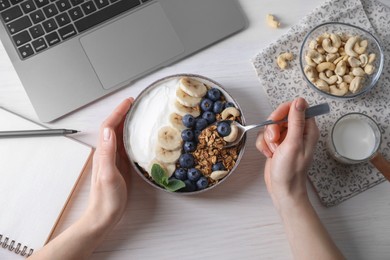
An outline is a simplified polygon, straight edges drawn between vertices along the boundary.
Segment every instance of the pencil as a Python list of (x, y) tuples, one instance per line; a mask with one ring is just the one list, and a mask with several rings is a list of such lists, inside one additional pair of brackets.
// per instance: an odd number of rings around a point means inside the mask
[(7, 131), (0, 131), (0, 138), (24, 137), (45, 136), (56, 136), (72, 134), (79, 132), (80, 131), (68, 129), (43, 129), (41, 130), (27, 130)]

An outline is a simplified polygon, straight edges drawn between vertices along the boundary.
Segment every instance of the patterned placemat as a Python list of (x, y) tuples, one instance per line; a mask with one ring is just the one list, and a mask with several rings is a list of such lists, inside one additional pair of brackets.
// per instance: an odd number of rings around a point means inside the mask
[[(327, 2), (317, 8), (309, 15), (305, 17), (278, 40), (259, 53), (252, 61), (261, 84), (264, 88), (272, 107), (276, 108), (281, 103), (299, 97), (304, 97), (311, 104), (327, 102), (331, 105), (331, 113), (326, 116), (318, 117), (317, 122), (321, 132), (320, 138), (308, 176), (318, 194), (322, 204), (328, 207), (333, 206), (384, 181), (384, 177), (369, 163), (349, 166), (338, 163), (329, 156), (326, 149), (326, 139), (331, 126), (341, 115), (351, 112), (362, 112), (372, 117), (380, 126), (383, 135), (380, 149), (387, 159), (390, 159), (390, 79), (390, 8), (377, 1), (363, 0), (338, 0)], [(377, 86), (369, 93), (362, 97), (346, 101), (323, 97), (308, 87), (304, 81), (299, 66), (299, 50), (304, 37), (310, 29), (323, 22), (337, 21), (357, 25), (371, 32), (379, 38), (385, 51), (385, 61), (383, 73)], [(276, 64), (276, 58), (282, 52), (293, 52), (295, 57), (286, 70), (280, 70)]]

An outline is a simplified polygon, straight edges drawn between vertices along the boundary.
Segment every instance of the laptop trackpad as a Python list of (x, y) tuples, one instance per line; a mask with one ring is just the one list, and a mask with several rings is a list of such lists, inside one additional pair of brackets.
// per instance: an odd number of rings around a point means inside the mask
[(132, 79), (141, 74), (155, 68), (159, 65), (180, 54), (185, 50), (159, 3), (154, 3), (120, 19), (81, 38), (80, 41), (104, 88), (108, 89), (128, 80)]

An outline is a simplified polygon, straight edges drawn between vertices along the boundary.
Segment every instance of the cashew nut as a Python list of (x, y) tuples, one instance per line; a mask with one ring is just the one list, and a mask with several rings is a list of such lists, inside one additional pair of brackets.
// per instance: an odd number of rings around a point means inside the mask
[(372, 64), (374, 62), (376, 58), (376, 54), (374, 53), (372, 53), (368, 55), (368, 64)]
[(321, 46), (318, 46), (317, 50), (319, 53), (324, 55), (326, 53), (325, 49)]
[(357, 77), (363, 77), (365, 74), (364, 70), (362, 68), (358, 67), (354, 68), (352, 68), (352, 74)]
[(361, 66), (361, 64), (360, 60), (354, 57), (349, 57), (348, 60), (349, 65), (353, 68)]
[(233, 107), (228, 107), (223, 110), (221, 114), (222, 120), (225, 120), (231, 117), (235, 118), (239, 116), (240, 116), (240, 112), (237, 108)]
[(326, 57), (326, 61), (330, 62), (334, 62), (338, 57), (339, 59), (340, 54), (339, 56), (339, 53), (329, 53), (331, 54), (327, 54)]
[(326, 70), (325, 73), (325, 74), (328, 78), (334, 75), (334, 72), (330, 70)]
[(337, 76), (337, 80), (336, 83), (338, 84), (342, 84), (340, 83), (344, 82), (343, 77), (339, 76), (340, 75), (335, 75)]
[(341, 41), (340, 37), (336, 34), (330, 34), (330, 38), (324, 39), (322, 43), (322, 46), (326, 52), (330, 53), (334, 53), (338, 52), (338, 50), (341, 45)]
[(360, 63), (361, 63), (361, 67), (365, 67), (368, 63), (368, 56), (365, 52), (363, 55), (362, 53), (359, 57)]
[(311, 40), (309, 44), (309, 48), (313, 50), (316, 50), (317, 49), (319, 45), (318, 45), (317, 41), (313, 40)]
[(280, 27), (281, 24), (280, 23), (276, 18), (275, 16), (271, 14), (267, 14), (266, 19), (267, 23), (270, 27), (275, 28), (275, 29)]
[(317, 79), (313, 82), (316, 87), (321, 90), (325, 92), (329, 92), (330, 91), (329, 89), (329, 85), (324, 80), (320, 79)]
[(312, 81), (317, 78), (318, 78), (318, 74), (317, 70), (313, 67), (308, 65), (306, 65), (304, 69), (304, 72), (310, 81)]
[(363, 86), (363, 83), (364, 79), (365, 78), (361, 77), (358, 76), (354, 78), (351, 82), (349, 86), (349, 91), (353, 93), (355, 93), (359, 91), (360, 91)]
[(338, 80), (337, 75), (334, 75), (329, 77), (328, 78), (324, 72), (322, 72), (319, 74), (319, 78), (323, 80), (330, 85), (334, 84)]
[(337, 65), (340, 61), (344, 59), (344, 56), (341, 56), (339, 57), (332, 62)]
[(318, 72), (322, 72), (326, 70), (332, 70), (334, 71), (336, 66), (334, 66), (336, 65), (330, 62), (324, 62), (319, 64), (318, 64), (316, 68)]
[(346, 74), (346, 72), (347, 66), (345, 61), (342, 60), (338, 63), (337, 64), (335, 69), (335, 73), (340, 76), (342, 76)]
[(211, 179), (215, 180), (219, 180), (225, 177), (228, 173), (228, 171), (224, 170), (221, 170), (217, 171), (213, 171), (210, 176)]
[(232, 143), (230, 142), (234, 142), (237, 138), (238, 134), (238, 127), (235, 125), (231, 125), (231, 131), (229, 135), (224, 137), (223, 139), (227, 142)]
[(309, 50), (306, 55), (305, 58), (306, 61), (308, 65), (316, 67), (314, 66), (316, 66), (325, 60), (323, 55), (318, 52), (314, 50)]
[(371, 65), (373, 64), (369, 64), (364, 67), (364, 72), (369, 75), (373, 74), (373, 73), (375, 70), (375, 66)]
[(322, 43), (324, 39), (328, 39), (330, 36), (330, 34), (329, 34), (325, 32), (325, 33), (317, 37), (316, 41), (320, 44), (322, 44)]
[(351, 36), (353, 37), (349, 38), (344, 47), (345, 52), (348, 56), (357, 57), (358, 55), (353, 49), (355, 45), (360, 39), (358, 36)]
[(348, 94), (348, 84), (346, 82), (342, 82), (342, 83), (336, 86), (337, 85), (331, 85), (330, 88), (330, 93), (334, 95), (340, 96), (344, 96), (347, 92)]
[(367, 40), (363, 40), (359, 42), (356, 42), (353, 48), (354, 51), (359, 54), (363, 54), (366, 50), (368, 45), (368, 41)]
[(283, 69), (287, 68), (288, 64), (287, 61), (289, 61), (293, 60), (293, 54), (288, 52), (284, 53), (282, 53), (278, 56), (277, 61), (278, 66), (282, 69)]
[(351, 83), (354, 78), (354, 76), (352, 75), (347, 74), (349, 75), (345, 75), (342, 77), (344, 82), (348, 83), (349, 85)]

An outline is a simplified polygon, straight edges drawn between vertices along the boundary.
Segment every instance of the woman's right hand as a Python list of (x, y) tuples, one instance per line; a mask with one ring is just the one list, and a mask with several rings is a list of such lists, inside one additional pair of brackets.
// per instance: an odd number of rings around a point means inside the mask
[(265, 168), (265, 181), (269, 192), (274, 202), (275, 206), (279, 209), (282, 203), (292, 200), (298, 200), (303, 198), (307, 198), (306, 185), (306, 179), (307, 171), (313, 158), (315, 147), (319, 137), (319, 131), (314, 118), (309, 119), (305, 119), (305, 110), (308, 106), (307, 102), (302, 98), (298, 98), (291, 102), (287, 102), (282, 104), (270, 115), (269, 119), (276, 120), (280, 120), (288, 115), (288, 123), (280, 125), (270, 125), (258, 136), (256, 144), (258, 150), (264, 154), (267, 158)]

